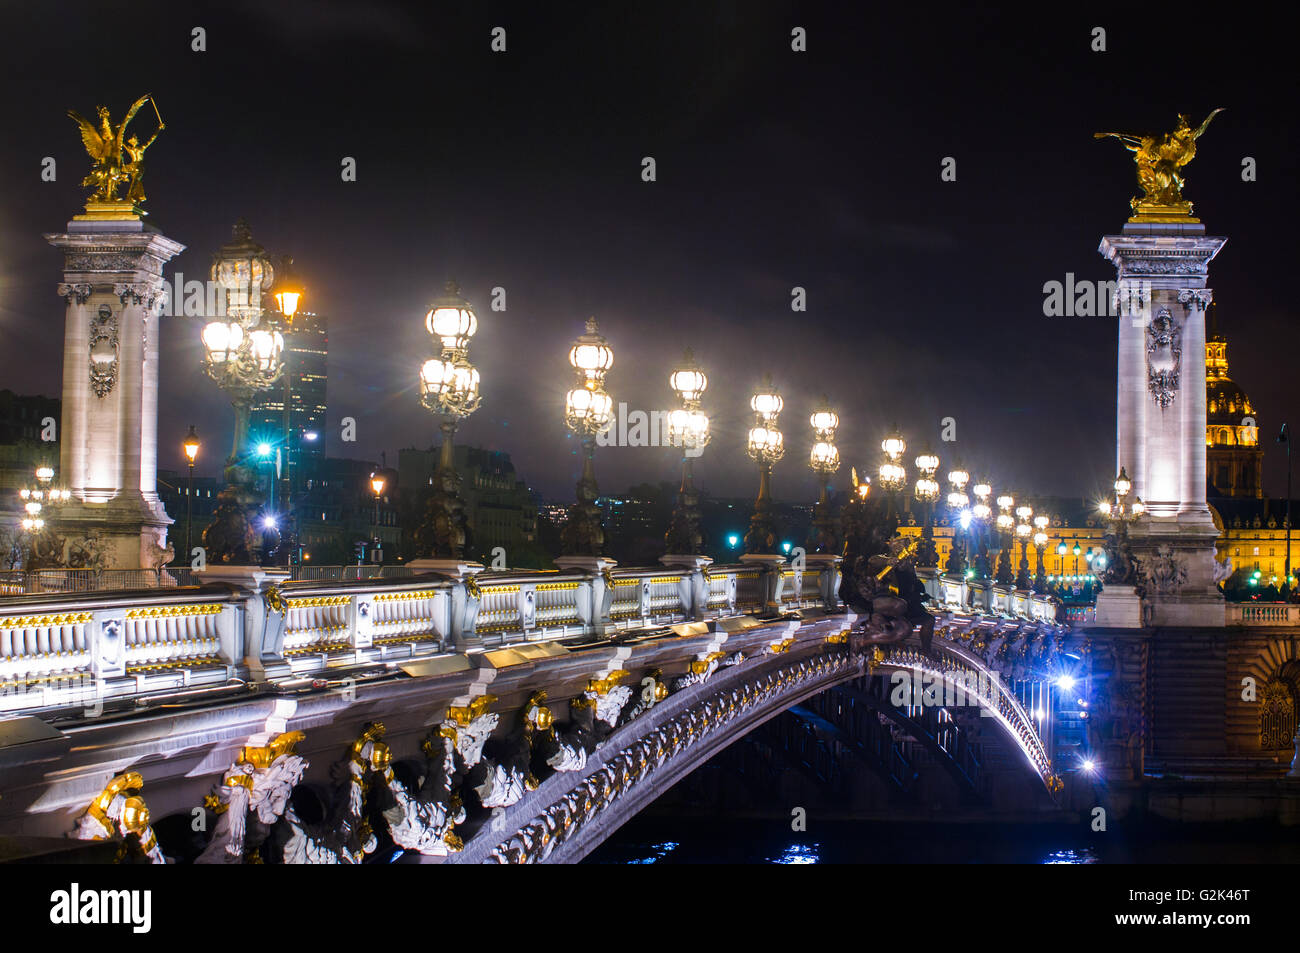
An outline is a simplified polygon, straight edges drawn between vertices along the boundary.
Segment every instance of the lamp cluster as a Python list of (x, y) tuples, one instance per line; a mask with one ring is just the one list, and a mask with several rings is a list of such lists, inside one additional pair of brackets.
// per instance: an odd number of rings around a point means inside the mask
[[(265, 249), (253, 240), (247, 223), (241, 219), (235, 226), (232, 241), (217, 251), (209, 276), (223, 290), (227, 304), (225, 319), (208, 322), (201, 332), (205, 373), (237, 401), (247, 401), (257, 392), (269, 388), (281, 373), (284, 338), (277, 329), (262, 326), (263, 296), (275, 283), (275, 270)], [(284, 302), (296, 311), (297, 295)]]
[(748, 431), (747, 448), (748, 455), (762, 466), (770, 467), (784, 456), (784, 438), (779, 426), (779, 416), (783, 408), (783, 399), (772, 383), (770, 376), (765, 376), (759, 391), (752, 396), (750, 403), (754, 416), (754, 426)]
[(839, 425), (839, 417), (828, 405), (824, 395), (821, 402), (810, 417), (810, 422), (814, 435), (814, 441), (810, 455), (810, 467), (824, 477), (838, 470), (840, 463), (840, 455), (834, 440), (836, 431)]
[(694, 359), (693, 351), (688, 347), (685, 351), (682, 364), (669, 375), (669, 385), (677, 396), (680, 406), (668, 414), (668, 430), (670, 442), (686, 451), (700, 452), (710, 441), (710, 420), (699, 408), (708, 382), (707, 377)]
[(437, 343), (440, 355), (425, 362), (420, 372), (421, 402), (431, 413), (457, 419), (464, 418), (475, 411), (481, 402), (479, 372), (468, 360), (468, 345), (477, 329), (476, 314), (454, 281), (447, 281), (443, 295), (432, 303), (425, 317), (426, 330)]
[(576, 339), (569, 352), (569, 362), (577, 377), (577, 385), (565, 394), (565, 421), (570, 430), (581, 437), (593, 437), (607, 427), (613, 418), (613, 402), (605, 387), (605, 378), (613, 363), (613, 352), (605, 338), (600, 334), (594, 316), (586, 321), (585, 333)]
[(57, 506), (70, 500), (72, 495), (70, 490), (51, 486), (55, 474), (53, 468), (42, 465), (35, 470), (36, 485), (22, 487), (19, 492), (26, 515), (21, 521), (22, 530), (29, 532), (40, 532), (44, 527), (45, 521), (41, 514), (46, 506)]

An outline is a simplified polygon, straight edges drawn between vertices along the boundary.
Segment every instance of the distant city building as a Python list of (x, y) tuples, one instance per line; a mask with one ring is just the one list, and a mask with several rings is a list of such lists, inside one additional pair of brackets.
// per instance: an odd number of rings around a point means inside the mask
[(557, 526), (563, 525), (568, 520), (568, 509), (573, 504), (569, 503), (546, 502), (539, 504), (539, 515), (543, 516)]
[(1207, 475), (1211, 486), (1210, 496), (1262, 498), (1263, 494), (1262, 481), (1263, 450), (1258, 445), (1259, 421), (1254, 407), (1246, 393), (1228, 377), (1227, 342), (1217, 329), (1212, 304), (1210, 336), (1206, 344)]
[[(505, 452), (461, 445), (454, 446), (455, 468), (461, 479), (461, 496), (465, 504), (466, 519), (470, 532), (470, 556), (490, 564), (493, 549), (503, 548), (507, 566), (514, 567), (549, 568), (549, 556), (539, 547), (537, 499), (524, 481), (518, 477), (509, 455)], [(433, 489), (433, 478), (441, 454), (437, 448), (426, 450), (407, 448), (399, 451), (398, 469), (400, 476), (403, 524), (412, 530), (420, 524)], [(416, 555), (408, 539), (407, 558)]]
[(193, 501), (192, 508), (193, 526), (192, 535), (187, 535), (190, 506), (190, 481), (188, 471), (160, 470), (157, 476), (158, 493), (169, 516), (175, 521), (169, 529), (168, 538), (175, 552), (173, 564), (183, 566), (191, 564), (192, 555), (185, 552), (188, 538), (194, 547), (203, 546), (202, 537), (203, 530), (212, 520), (216, 505), (216, 497), (225, 484), (223, 479), (207, 476), (195, 476), (193, 482)]
[[(358, 543), (365, 545), (367, 563), (372, 561), (373, 540), (379, 540), (384, 563), (398, 562), (403, 533), (398, 518), (399, 475), (397, 471), (368, 461), (321, 457), (305, 459), (301, 486), (294, 498), (294, 508), (304, 564), (335, 565), (356, 563)], [(370, 482), (376, 473), (384, 478), (384, 489), (377, 498)]]
[[(263, 441), (282, 453), (282, 467), (288, 468), (288, 477), (295, 492), (302, 487), (307, 461), (324, 459), (328, 364), (328, 324), (325, 316), (301, 311), (296, 316), (291, 330), (284, 334), (284, 376), (269, 388), (252, 407), (250, 417), (250, 438), (254, 446)], [(288, 429), (286, 434), (284, 415), (286, 383), (288, 387), (289, 407)]]
[[(1207, 501), (1221, 535), (1215, 545), (1218, 559), (1231, 562), (1233, 573), (1224, 588), (1239, 595), (1281, 586), (1287, 563), (1286, 500), (1265, 498), (1262, 487), (1263, 448), (1258, 445), (1259, 420), (1255, 407), (1242, 388), (1228, 377), (1227, 341), (1217, 330), (1212, 310), (1206, 347), (1207, 445)], [(1029, 504), (1053, 517), (1044, 554), (1045, 573), (1055, 581), (1063, 577), (1070, 583), (1086, 582), (1092, 574), (1092, 559), (1101, 551), (1109, 525), (1097, 510), (1095, 500), (1030, 499)], [(953, 532), (945, 506), (936, 508), (935, 540), (941, 569), (946, 565)], [(921, 533), (919, 510), (905, 515), (901, 532), (912, 536)], [(1290, 566), (1293, 580), (1300, 565), (1300, 534), (1292, 533)], [(1030, 573), (1036, 572), (1036, 553), (1030, 546)], [(1012, 568), (1019, 568), (1020, 544), (1016, 544)], [(1300, 516), (1300, 504), (1293, 504), (1293, 520)]]
[(17, 513), (21, 508), (17, 502), (17, 491), (33, 482), (36, 468), (40, 466), (51, 466), (57, 471), (60, 463), (60, 445), (58, 441), (42, 441), (44, 422), (51, 419), (56, 423), (52, 433), (57, 439), (61, 408), (60, 400), (39, 395), (19, 395), (7, 389), (0, 391), (0, 511)]

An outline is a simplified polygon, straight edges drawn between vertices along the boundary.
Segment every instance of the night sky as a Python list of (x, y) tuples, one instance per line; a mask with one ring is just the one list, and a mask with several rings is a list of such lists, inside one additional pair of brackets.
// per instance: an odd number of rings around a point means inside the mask
[[(875, 472), (881, 436), (895, 420), (917, 450), (928, 438), (948, 468), (954, 445), (939, 443), (941, 418), (957, 419), (956, 451), (976, 474), (1025, 495), (1089, 495), (1113, 477), (1115, 318), (1044, 318), (1044, 281), (1115, 277), (1096, 246), (1122, 227), (1137, 189), (1130, 154), (1094, 131), (1168, 131), (1181, 111), (1198, 123), (1215, 106), (1227, 107), (1202, 138), (1184, 190), (1211, 234), (1230, 237), (1210, 271), (1234, 378), (1254, 399), (1267, 448), (1266, 490), (1282, 493), (1285, 465), (1271, 438), (1300, 395), (1295, 353), (1296, 79), (1290, 30), (1252, 7), (1248, 29), (1173, 6), (1154, 28), (1147, 8), (1028, 20), (909, 4), (916, 14), (883, 15), (871, 4), (600, 4), (585, 10), (552, 4), (230, 2), (182, 13), (176, 4), (5, 4), (7, 139), (0, 161), (5, 200), (0, 211), (0, 388), (58, 395), (64, 306), (55, 294), (62, 257), (41, 239), (81, 210), (88, 161), (67, 110), (109, 105), (115, 121), (137, 96), (153, 92), (168, 126), (146, 159), (149, 221), (188, 249), (168, 267), (201, 280), (241, 215), (270, 252), (293, 254), (312, 309), (331, 319), (328, 453), (370, 459), (434, 441), (436, 421), (418, 405), (417, 369), (432, 352), (422, 315), (447, 278), (456, 278), (480, 314), (469, 357), (481, 371), (484, 400), (458, 439), (510, 452), (521, 475), (550, 498), (570, 499), (580, 461), (561, 421), (569, 344), (593, 313), (616, 352), (608, 390), (635, 410), (669, 405), (668, 372), (689, 343), (707, 372), (714, 441), (696, 466), (697, 484), (715, 495), (752, 495), (758, 479), (743, 451), (749, 393), (767, 371), (785, 396), (786, 457), (774, 471), (776, 497), (813, 499), (808, 412), (823, 391), (841, 415), (842, 484), (849, 464)], [(180, 440), (192, 422), (206, 440), (199, 472), (217, 474), (228, 449), (233, 416), (223, 394), (199, 372), (198, 319), (163, 318), (160, 467), (181, 468)], [(600, 448), (595, 465), (604, 491), (677, 477), (678, 455), (668, 448)], [(341, 417), (357, 419), (357, 443), (339, 441)], [(791, 287), (807, 288), (808, 312), (791, 312)], [(808, 53), (790, 51), (790, 30), (807, 28)], [(1092, 26), (1107, 28), (1107, 53), (1090, 51)], [(130, 127), (144, 138), (155, 125), (148, 106)], [(58, 181), (40, 182), (42, 157), (57, 158)], [(492, 27), (507, 29), (507, 53), (490, 51)], [(356, 157), (358, 181), (340, 181), (342, 157)], [(655, 157), (659, 181), (641, 181), (641, 157)], [(506, 288), (508, 311), (489, 310), (492, 287)], [(1244, 156), (1258, 160), (1258, 182), (1241, 181)], [(940, 181), (943, 157), (957, 159), (957, 182)], [(205, 27), (207, 51), (191, 51), (191, 27)]]

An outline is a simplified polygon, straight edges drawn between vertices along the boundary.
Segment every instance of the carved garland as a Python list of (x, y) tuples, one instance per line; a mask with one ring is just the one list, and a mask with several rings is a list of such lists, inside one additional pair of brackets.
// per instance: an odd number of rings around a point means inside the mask
[(112, 391), (118, 376), (118, 337), (119, 325), (118, 318), (108, 305), (100, 305), (96, 315), (90, 319), (89, 334), (89, 373), (91, 388), (102, 399)]
[(1146, 329), (1148, 386), (1154, 400), (1162, 410), (1170, 406), (1175, 398), (1179, 387), (1181, 351), (1181, 330), (1173, 320), (1168, 309), (1162, 309)]

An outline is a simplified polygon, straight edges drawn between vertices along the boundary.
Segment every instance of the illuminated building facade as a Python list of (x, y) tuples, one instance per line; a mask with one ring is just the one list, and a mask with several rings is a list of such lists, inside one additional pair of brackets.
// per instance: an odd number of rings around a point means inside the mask
[(1233, 498), (1246, 497), (1258, 499), (1262, 497), (1262, 471), (1263, 451), (1258, 444), (1259, 423), (1254, 407), (1246, 393), (1228, 377), (1227, 343), (1213, 322), (1215, 309), (1211, 306), (1211, 333), (1206, 345), (1207, 422), (1206, 433), (1208, 479), (1217, 496)]

